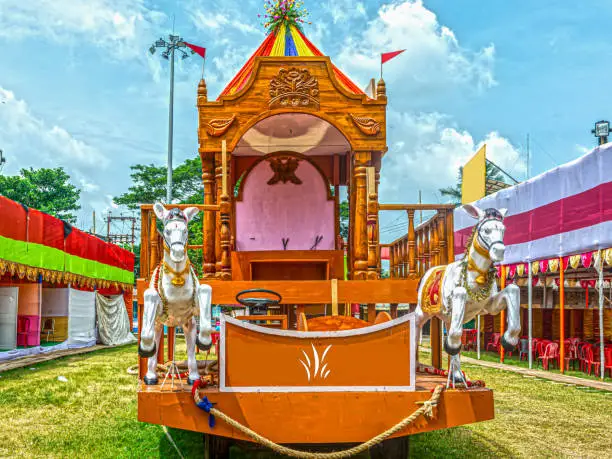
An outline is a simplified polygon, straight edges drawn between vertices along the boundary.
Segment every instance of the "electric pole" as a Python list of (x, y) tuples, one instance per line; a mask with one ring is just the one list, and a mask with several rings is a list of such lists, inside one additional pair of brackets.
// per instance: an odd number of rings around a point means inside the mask
[(167, 168), (167, 180), (166, 199), (168, 205), (172, 200), (172, 194), (173, 172), (172, 168), (173, 144), (173, 116), (174, 94), (174, 73), (175, 51), (181, 52), (181, 58), (185, 59), (189, 57), (188, 53), (184, 51), (186, 45), (183, 39), (179, 35), (174, 35), (174, 32), (168, 36), (168, 40), (161, 38), (155, 41), (149, 49), (151, 54), (155, 54), (157, 48), (165, 48), (161, 55), (165, 59), (170, 61), (170, 82), (169, 105), (168, 151)]
[[(118, 244), (130, 244), (133, 250), (135, 244), (136, 238), (136, 232), (137, 218), (133, 216), (126, 216), (122, 215), (118, 216), (113, 216), (109, 210), (107, 217), (107, 242)], [(131, 223), (131, 231), (129, 232), (113, 234), (111, 230), (112, 223), (116, 221), (121, 222), (127, 222)], [(122, 229), (123, 232), (123, 226)]]

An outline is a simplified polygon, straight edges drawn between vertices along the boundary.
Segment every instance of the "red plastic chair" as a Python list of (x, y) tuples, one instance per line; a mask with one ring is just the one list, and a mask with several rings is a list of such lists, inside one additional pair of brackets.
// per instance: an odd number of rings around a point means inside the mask
[(17, 346), (28, 346), (28, 332), (30, 328), (30, 319), (28, 318), (18, 317), (17, 338)]
[(604, 351), (604, 376), (606, 371), (608, 371), (609, 375), (612, 379), (612, 347), (606, 347)]
[(538, 357), (542, 364), (543, 369), (548, 370), (550, 362), (556, 362), (558, 369), (559, 365), (559, 345), (556, 343), (549, 343), (546, 347), (544, 354)]
[(492, 348), (495, 352), (499, 352), (500, 344), (500, 338), (501, 338), (499, 333), (493, 333), (490, 340), (487, 344), (486, 349), (488, 352)]
[[(590, 372), (590, 367), (589, 363), (592, 358), (592, 344), (588, 343), (583, 343), (579, 348), (579, 365), (580, 371), (586, 372), (588, 367)], [(590, 353), (588, 352), (590, 349)]]

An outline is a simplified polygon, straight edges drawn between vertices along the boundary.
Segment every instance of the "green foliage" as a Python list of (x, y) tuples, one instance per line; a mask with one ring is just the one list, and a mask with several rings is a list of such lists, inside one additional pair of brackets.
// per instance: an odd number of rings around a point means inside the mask
[(344, 240), (347, 240), (349, 232), (349, 205), (348, 201), (342, 201), (339, 206), (340, 220), (340, 234)]
[(0, 176), (0, 194), (29, 207), (34, 208), (71, 223), (76, 223), (76, 217), (73, 212), (81, 208), (79, 204), (80, 190), (70, 183), (70, 177), (62, 167), (51, 169), (47, 168), (33, 169), (22, 169), (19, 176)]
[[(115, 203), (126, 206), (131, 209), (138, 209), (141, 204), (151, 204), (157, 201), (165, 202), (166, 192), (167, 168), (162, 166), (137, 164), (131, 167), (132, 184), (127, 191), (114, 199)], [(175, 168), (173, 172), (173, 198), (183, 204), (203, 204), (203, 186), (201, 177), (202, 173), (201, 161), (199, 157), (192, 159), (188, 159), (183, 163)], [(189, 245), (201, 245), (203, 240), (202, 212), (200, 213), (189, 223)], [(197, 272), (201, 275), (203, 258), (201, 250), (189, 250), (188, 255)], [(139, 251), (138, 249), (135, 272), (139, 274)]]
[[(457, 183), (453, 186), (439, 189), (440, 194), (447, 197), (451, 198), (452, 202), (457, 206), (461, 205), (462, 197), (462, 179), (463, 167), (460, 167), (458, 174)], [(503, 181), (503, 175), (495, 165), (487, 161), (486, 166), (486, 180), (492, 180)]]
[[(122, 194), (114, 199), (115, 203), (126, 206), (131, 209), (138, 209), (140, 204), (151, 204), (157, 201), (165, 201), (166, 193), (167, 168), (162, 166), (137, 164), (131, 167), (131, 176), (133, 184), (129, 188), (127, 192)], [(198, 203), (203, 203), (203, 193), (201, 161), (199, 157), (192, 159), (188, 159), (173, 170), (173, 197), (182, 203), (196, 201), (188, 201), (196, 196), (200, 197)]]

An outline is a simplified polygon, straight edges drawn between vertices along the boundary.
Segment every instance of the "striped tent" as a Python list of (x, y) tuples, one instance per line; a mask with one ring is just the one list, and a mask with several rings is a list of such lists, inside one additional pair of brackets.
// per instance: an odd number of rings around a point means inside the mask
[[(262, 57), (297, 56), (303, 57), (316, 56), (323, 56), (322, 52), (309, 40), (297, 26), (291, 23), (283, 23), (269, 33), (265, 39), (237, 74), (222, 92), (220, 96), (236, 94), (243, 88), (251, 75), (253, 70), (255, 58), (260, 56)], [(334, 74), (339, 83), (349, 92), (355, 94), (363, 94), (365, 93), (334, 65), (332, 65)]]

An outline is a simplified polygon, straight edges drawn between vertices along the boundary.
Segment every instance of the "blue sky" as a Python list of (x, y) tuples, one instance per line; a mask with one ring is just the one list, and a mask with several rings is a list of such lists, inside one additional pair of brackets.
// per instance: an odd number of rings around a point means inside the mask
[[(379, 73), (379, 52), (407, 48), (406, 52), (384, 66), (388, 92), (389, 151), (383, 163), (381, 202), (416, 202), (419, 189), (427, 202), (441, 201), (436, 189), (453, 184), (457, 169), (483, 141), (487, 141), (490, 157), (520, 179), (526, 178), (526, 135), (531, 135), (531, 174), (536, 174), (581, 155), (596, 142), (590, 133), (593, 122), (610, 117), (612, 50), (607, 33), (612, 4), (604, 0), (573, 2), (560, 0), (516, 1), (449, 0), (374, 2), (348, 0), (306, 1), (313, 24), (304, 27), (308, 37), (360, 86)], [(206, 77), (210, 97), (215, 97), (265, 37), (257, 15), (263, 12), (262, 1), (236, 1), (54, 0), (0, 0), (0, 145), (8, 162), (2, 173), (13, 174), (23, 167), (64, 166), (83, 192), (79, 226), (89, 230), (93, 208), (100, 214), (112, 207), (111, 198), (129, 187), (129, 165), (139, 163), (165, 164), (167, 138), (168, 64), (159, 57), (147, 54), (150, 42), (170, 31), (174, 14), (175, 29), (184, 39), (207, 48)], [(176, 66), (175, 164), (197, 154), (195, 91), (201, 72), (201, 59), (196, 55)], [(398, 217), (393, 215), (382, 218), (387, 227)], [(397, 232), (387, 231), (384, 238), (398, 236)]]

